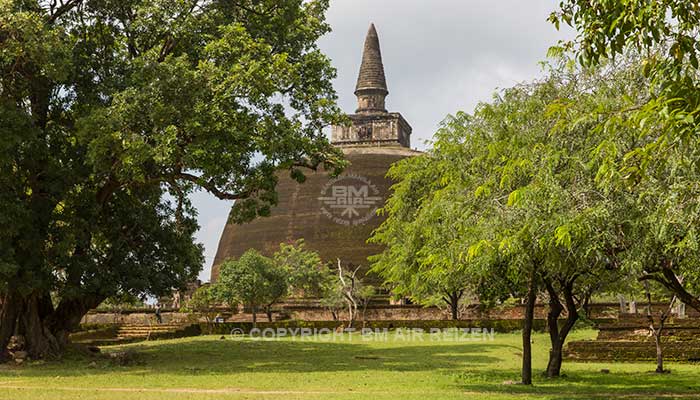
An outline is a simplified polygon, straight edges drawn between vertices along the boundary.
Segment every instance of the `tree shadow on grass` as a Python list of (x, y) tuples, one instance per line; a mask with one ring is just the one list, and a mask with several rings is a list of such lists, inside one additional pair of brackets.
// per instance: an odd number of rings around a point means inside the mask
[[(617, 363), (603, 364), (564, 363), (565, 377), (551, 380), (536, 374), (533, 387), (502, 383), (511, 380), (518, 380), (520, 371), (516, 368), (504, 366), (503, 362), (509, 358), (520, 358), (520, 348), (511, 345), (489, 342), (430, 342), (384, 343), (368, 342), (283, 340), (267, 341), (232, 339), (220, 340), (216, 337), (202, 337), (195, 340), (156, 341), (111, 348), (107, 351), (130, 349), (136, 352), (136, 364), (123, 367), (114, 365), (106, 358), (71, 357), (62, 362), (52, 362), (15, 368), (0, 367), (0, 377), (36, 378), (95, 376), (104, 374), (147, 375), (169, 374), (186, 376), (255, 373), (259, 374), (368, 371), (387, 372), (435, 371), (449, 375), (456, 388), (465, 393), (523, 396), (553, 399), (608, 399), (613, 397), (634, 398), (652, 398), (671, 393), (690, 397), (700, 392), (699, 373), (694, 371), (692, 366), (679, 367), (670, 374), (649, 374), (654, 365)], [(611, 373), (601, 373), (600, 368), (609, 368)], [(97, 365), (89, 366), (93, 360), (97, 360)]]
[(651, 372), (653, 366), (646, 367), (638, 364), (615, 363), (610, 365), (611, 369), (622, 366), (625, 371), (601, 372), (598, 365), (590, 365), (590, 371), (575, 370), (571, 371), (563, 371), (564, 377), (553, 379), (548, 379), (534, 371), (533, 386), (511, 384), (510, 380), (517, 380), (521, 371), (515, 369), (494, 371), (470, 370), (458, 374), (457, 380), (461, 382), (460, 387), (466, 392), (474, 392), (497, 395), (511, 394), (516, 395), (537, 395), (549, 399), (570, 399), (574, 398), (597, 399), (610, 399), (615, 397), (630, 398), (667, 398), (673, 394), (685, 397), (696, 395), (700, 398), (700, 383), (697, 373), (692, 373), (686, 369), (667, 374), (656, 374)]
[[(432, 344), (428, 341), (420, 344), (412, 343), (394, 343), (390, 346), (377, 346), (362, 342), (349, 342), (289, 340), (253, 340), (229, 339), (223, 340), (213, 337), (184, 343), (176, 341), (142, 343), (123, 347), (135, 351), (135, 365), (123, 367), (111, 366), (106, 359), (99, 360), (100, 366), (89, 368), (91, 359), (74, 358), (60, 363), (48, 363), (38, 366), (31, 366), (15, 372), (13, 376), (51, 376), (59, 372), (61, 376), (70, 376), (113, 373), (117, 371), (139, 370), (148, 374), (161, 373), (191, 375), (199, 373), (206, 374), (220, 374), (249, 372), (262, 373), (295, 372), (302, 373), (374, 370), (379, 371), (414, 371), (441, 370), (458, 371), (468, 367), (480, 368), (502, 359), (487, 354), (499, 348), (511, 348), (517, 350), (511, 346), (486, 342), (460, 342), (447, 345)], [(112, 348), (107, 351), (115, 351), (120, 348)]]

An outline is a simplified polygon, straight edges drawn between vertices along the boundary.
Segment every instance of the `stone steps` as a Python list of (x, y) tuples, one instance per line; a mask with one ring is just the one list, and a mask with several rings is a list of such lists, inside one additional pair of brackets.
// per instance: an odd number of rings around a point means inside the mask
[(116, 337), (117, 339), (154, 338), (169, 336), (174, 336), (180, 331), (181, 331), (188, 326), (179, 324), (156, 324), (152, 325), (123, 325), (119, 327)]
[(106, 334), (106, 331), (91, 335), (87, 334), (76, 334), (74, 342), (86, 345), (101, 346), (123, 344), (146, 340), (166, 339), (190, 336), (195, 336), (201, 334), (199, 324), (166, 324), (144, 325), (131, 324), (127, 325), (122, 325)]
[[(576, 341), (568, 343), (565, 348), (565, 357), (570, 360), (587, 361), (651, 361), (656, 359), (656, 348), (652, 339), (642, 341), (622, 340), (594, 340)], [(666, 341), (662, 344), (665, 360), (669, 360), (685, 362), (700, 362), (700, 340), (677, 341)]]
[[(601, 329), (597, 336), (597, 340), (632, 340), (636, 341), (653, 340), (649, 332), (649, 328), (631, 328), (629, 329)], [(700, 336), (700, 329), (696, 328), (664, 328), (662, 334), (664, 340), (675, 341), (697, 340)]]

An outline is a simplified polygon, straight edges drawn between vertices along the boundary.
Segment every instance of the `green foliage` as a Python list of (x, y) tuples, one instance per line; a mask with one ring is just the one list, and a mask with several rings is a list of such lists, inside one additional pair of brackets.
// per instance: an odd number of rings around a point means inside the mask
[[(459, 237), (464, 232), (462, 219), (452, 218), (458, 214), (453, 212), (462, 206), (451, 191), (441, 190), (449, 177), (440, 175), (448, 173), (441, 162), (431, 157), (414, 157), (397, 162), (389, 171), (389, 176), (400, 181), (393, 187), (394, 193), (380, 212), (387, 214), (388, 219), (373, 235), (369, 241), (388, 245), (384, 252), (370, 258), (372, 269), (385, 279), (385, 284), (390, 287), (395, 295), (406, 296), (415, 302), (428, 305), (441, 304), (446, 295), (456, 292), (461, 292), (470, 286), (470, 278), (477, 279), (467, 263)], [(444, 217), (451, 214), (451, 218)]]
[(334, 277), (333, 272), (322, 261), (318, 253), (311, 250), (306, 250), (304, 240), (300, 239), (291, 244), (282, 243), (279, 250), (272, 256), (277, 266), (285, 270), (289, 277), (289, 286), (294, 295), (308, 297), (322, 297), (330, 279)]
[(145, 304), (142, 300), (137, 297), (130, 294), (117, 294), (119, 295), (112, 296), (108, 298), (100, 304), (97, 308), (100, 309), (110, 310), (119, 309), (130, 309), (145, 308)]
[(364, 285), (358, 289), (357, 292), (357, 296), (363, 303), (367, 303), (377, 294), (377, 290), (374, 286), (370, 285)]
[(319, 300), (319, 304), (330, 312), (331, 312), (334, 321), (339, 319), (338, 313), (347, 304), (343, 294), (341, 282), (334, 275), (332, 278), (327, 280), (322, 288), (322, 295)]
[(182, 311), (195, 314), (194, 313), (203, 315), (205, 317), (208, 327), (208, 331), (211, 335), (213, 329), (212, 324), (218, 313), (215, 307), (221, 303), (217, 291), (217, 285), (206, 284), (201, 286), (193, 293), (191, 297), (184, 306)]
[[(577, 311), (587, 303), (593, 293), (617, 289), (625, 276), (621, 255), (627, 248), (627, 237), (634, 200), (627, 192), (613, 188), (601, 189), (598, 174), (604, 163), (593, 151), (601, 142), (594, 128), (598, 122), (590, 113), (616, 113), (644, 96), (647, 82), (641, 75), (635, 59), (628, 64), (611, 65), (606, 69), (576, 70), (563, 60), (549, 68), (544, 80), (507, 89), (496, 95), (492, 103), (480, 104), (473, 115), (462, 113), (447, 118), (438, 132), (432, 149), (424, 155), (404, 160), (395, 166), (390, 173), (398, 182), (384, 210), (389, 216), (372, 239), (388, 246), (384, 253), (373, 259), (375, 269), (398, 291), (425, 302), (424, 293), (470, 288), (487, 305), (511, 297), (522, 297), (526, 289), (546, 287), (550, 305), (550, 332), (552, 339), (552, 357), (548, 376), (558, 376), (561, 362), (555, 355), (560, 353), (564, 341), (578, 318)], [(566, 323), (560, 327), (558, 320), (565, 306), (568, 311)]]
[(237, 260), (229, 259), (220, 265), (220, 273), (216, 288), (218, 297), (226, 302), (230, 306), (241, 304), (251, 307), (254, 314), (262, 307), (275, 303), (287, 294), (288, 286), (288, 276), (285, 270), (276, 265), (273, 260), (260, 254), (255, 249), (249, 249)]
[(572, 52), (583, 65), (605, 65), (609, 59), (634, 54), (641, 59), (641, 73), (649, 83), (640, 97), (630, 99), (628, 106), (614, 113), (595, 108), (585, 117), (594, 122), (591, 129), (598, 141), (593, 152), (597, 164), (597, 180), (604, 191), (625, 191), (632, 199), (628, 205), (629, 231), (625, 232), (625, 265), (638, 276), (642, 274), (659, 282), (678, 295), (681, 300), (700, 310), (697, 298), (699, 275), (697, 254), (698, 242), (698, 168), (700, 161), (700, 142), (697, 138), (700, 107), (700, 81), (698, 73), (698, 61), (700, 50), (697, 29), (700, 18), (700, 9), (695, 2), (669, 1), (590, 1), (569, 0), (561, 2), (560, 9), (551, 15), (550, 20), (557, 25), (563, 21), (580, 32), (575, 41), (561, 44), (555, 52)]
[[(562, 22), (577, 29), (579, 35), (575, 42), (563, 43), (567, 49), (576, 49), (581, 63), (590, 65), (598, 63), (603, 59), (623, 54), (631, 48), (640, 51), (653, 50), (658, 43), (668, 45), (667, 53), (663, 54), (655, 54), (662, 60), (648, 60), (674, 64), (684, 69), (689, 66), (697, 70), (700, 50), (695, 44), (697, 40), (697, 28), (700, 23), (700, 9), (692, 2), (665, 0), (648, 1), (642, 0), (614, 1), (601, 1), (565, 0), (560, 3), (559, 10), (550, 15), (549, 19), (558, 29)], [(646, 66), (646, 70), (656, 66)]]
[(192, 295), (183, 308), (183, 311), (188, 312), (205, 312), (210, 310), (219, 304), (219, 300), (216, 285), (206, 284), (197, 289)]
[(391, 168), (392, 177), (399, 180), (384, 210), (388, 215), (387, 221), (377, 231), (373, 239), (387, 245), (387, 250), (375, 259), (375, 268), (391, 281), (399, 282), (397, 289), (410, 291), (416, 271), (422, 275), (416, 280), (429, 281), (431, 274), (446, 274), (450, 268), (466, 273), (466, 281), (474, 285), (485, 279), (494, 286), (493, 277), (498, 276), (509, 282), (501, 289), (515, 295), (528, 265), (539, 264), (543, 276), (560, 277), (594, 274), (597, 281), (618, 262), (617, 254), (625, 244), (619, 232), (630, 228), (630, 207), (634, 198), (624, 191), (600, 188), (599, 172), (606, 162), (590, 151), (599, 146), (601, 140), (596, 131), (597, 120), (590, 118), (590, 113), (617, 113), (645, 96), (646, 83), (634, 59), (625, 64), (611, 65), (607, 69), (575, 71), (562, 64), (554, 66), (545, 80), (508, 89), (497, 95), (492, 103), (479, 105), (473, 116), (462, 113), (447, 118), (437, 135), (433, 148), (425, 155), (404, 160)]
[[(45, 311), (36, 319), (52, 326), (38, 331), (59, 333), (73, 328), (83, 313), (115, 294), (160, 296), (195, 278), (203, 263), (202, 247), (193, 243), (197, 216), (187, 197), (196, 190), (205, 190), (223, 200), (236, 200), (230, 218), (238, 222), (267, 214), (276, 201), (276, 172), (287, 170), (296, 180), (303, 180), (302, 168), (322, 165), (337, 172), (344, 164), (340, 152), (329, 144), (321, 128), (342, 121), (331, 82), (336, 73), (315, 42), (330, 29), (324, 18), (328, 0), (277, 0), (207, 1), (155, 0), (90, 1), (0, 0), (0, 130), (3, 136), (0, 145), (0, 222), (5, 228), (0, 233), (0, 295), (10, 297), (3, 304), (48, 304), (52, 293), (56, 300), (55, 315)], [(4, 347), (6, 333), (1, 333), (0, 346)]]

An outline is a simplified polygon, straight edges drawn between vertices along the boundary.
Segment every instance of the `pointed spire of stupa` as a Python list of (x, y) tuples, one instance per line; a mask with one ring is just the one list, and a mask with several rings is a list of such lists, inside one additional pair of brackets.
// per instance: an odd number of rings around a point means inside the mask
[(356, 87), (355, 94), (358, 98), (358, 113), (386, 112), (385, 105), (385, 99), (388, 94), (378, 37), (375, 25), (371, 23), (365, 40), (362, 61)]

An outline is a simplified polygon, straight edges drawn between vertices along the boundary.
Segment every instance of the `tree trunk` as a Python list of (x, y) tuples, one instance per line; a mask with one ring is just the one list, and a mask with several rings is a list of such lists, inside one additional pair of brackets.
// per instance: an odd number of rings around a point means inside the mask
[(463, 291), (456, 291), (445, 294), (442, 298), (445, 303), (450, 307), (451, 319), (454, 320), (459, 320), (459, 302), (463, 294)]
[(268, 319), (268, 322), (272, 322), (272, 314), (271, 305), (267, 305), (265, 311), (266, 311), (266, 315)]
[[(657, 330), (654, 326), (652, 317), (650, 317), (650, 329), (653, 335), (656, 349), (656, 362), (657, 364), (655, 372), (658, 373), (664, 373), (663, 351), (662, 342), (662, 333), (664, 326), (666, 316), (662, 314), (660, 321), (659, 327)], [(649, 305), (649, 309), (652, 307)]]
[(252, 313), (252, 317), (253, 329), (257, 328), (256, 327), (257, 321), (257, 308), (254, 304), (251, 308)]
[(347, 303), (348, 305), (348, 314), (349, 312), (348, 320), (348, 324), (347, 328), (352, 328), (355, 318), (355, 314), (356, 306), (354, 302), (350, 300), (349, 299)]
[(7, 361), (10, 357), (7, 347), (11, 338), (15, 332), (17, 319), (20, 312), (21, 305), (19, 301), (19, 297), (11, 291), (8, 291), (2, 298), (2, 302), (0, 305), (0, 362)]
[(545, 280), (545, 284), (549, 297), (549, 310), (547, 316), (547, 323), (551, 346), (549, 354), (549, 358), (546, 373), (548, 377), (558, 376), (562, 359), (561, 351), (562, 345), (560, 338), (558, 322), (561, 314), (564, 309), (555, 290), (550, 280)]
[(528, 284), (528, 288), (522, 335), (523, 352), (522, 369), (521, 374), (522, 384), (528, 385), (532, 385), (532, 347), (531, 338), (534, 316), (534, 311), (536, 299), (536, 280), (534, 268), (530, 273)]
[(661, 329), (654, 333), (655, 344), (656, 348), (656, 360), (657, 362), (656, 373), (664, 373), (663, 356), (663, 351), (661, 343)]
[(578, 319), (578, 314), (575, 300), (573, 296), (573, 281), (566, 282), (563, 286), (562, 290), (566, 303), (567, 318), (561, 328), (559, 326), (559, 318), (564, 308), (554, 287), (550, 281), (544, 281), (550, 298), (550, 310), (548, 314), (548, 329), (550, 338), (551, 346), (546, 373), (548, 378), (560, 377), (561, 371), (561, 367), (563, 360), (563, 348), (566, 338)]
[(104, 297), (93, 295), (88, 295), (72, 299), (63, 299), (55, 309), (54, 308), (49, 293), (35, 292), (25, 297), (21, 297), (15, 293), (10, 292), (4, 297), (2, 309), (0, 313), (0, 351), (1, 357), (7, 357), (7, 347), (10, 337), (16, 332), (24, 336), (25, 340), (25, 350), (32, 359), (60, 356), (65, 349), (69, 341), (69, 334), (77, 328), (83, 316), (91, 309), (96, 307), (103, 301)]
[(25, 339), (25, 349), (31, 359), (41, 359), (49, 356), (54, 357), (60, 355), (65, 348), (66, 342), (57, 339), (45, 323), (44, 318), (46, 318), (43, 296), (36, 294), (32, 294), (24, 299), (23, 304), (22, 313), (19, 318), (19, 330)]
[[(56, 308), (46, 319), (45, 323), (59, 342), (64, 344), (69, 341), (69, 334), (78, 329), (82, 318), (86, 315), (88, 311), (97, 307), (105, 300), (106, 296), (92, 294), (74, 298), (63, 298)], [(45, 298), (50, 301), (49, 297)]]
[(208, 333), (210, 336), (213, 332), (213, 323), (212, 318), (211, 318), (207, 315), (205, 315), (205, 318), (207, 326)]
[[(658, 330), (655, 326), (652, 310), (652, 302), (651, 293), (648, 282), (644, 281), (644, 285), (648, 304), (647, 305), (647, 317), (650, 325), (649, 328), (654, 337), (656, 352), (657, 367), (655, 372), (664, 374), (662, 341), (662, 332), (664, 328), (666, 320), (670, 316), (677, 298), (676, 294), (673, 296), (668, 306), (667, 310), (662, 312), (660, 316)], [(674, 275), (674, 279), (680, 284), (680, 282)]]

